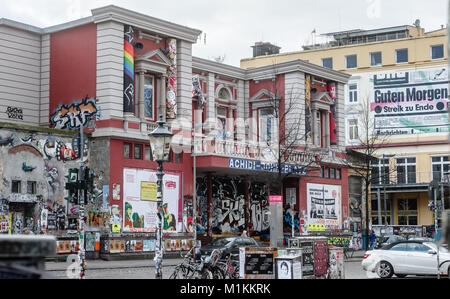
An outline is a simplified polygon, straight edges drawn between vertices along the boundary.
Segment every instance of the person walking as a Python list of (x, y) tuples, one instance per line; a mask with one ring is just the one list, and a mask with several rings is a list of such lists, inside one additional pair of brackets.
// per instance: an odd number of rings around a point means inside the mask
[(369, 250), (373, 250), (375, 246), (376, 239), (376, 235), (374, 231), (375, 230), (371, 230), (371, 232), (369, 236)]

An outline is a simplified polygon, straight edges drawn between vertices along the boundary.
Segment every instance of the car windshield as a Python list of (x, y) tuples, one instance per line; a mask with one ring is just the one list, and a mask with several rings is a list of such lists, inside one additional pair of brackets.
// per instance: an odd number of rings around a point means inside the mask
[(213, 246), (225, 246), (232, 242), (235, 239), (233, 238), (220, 238), (215, 240), (210, 244)]

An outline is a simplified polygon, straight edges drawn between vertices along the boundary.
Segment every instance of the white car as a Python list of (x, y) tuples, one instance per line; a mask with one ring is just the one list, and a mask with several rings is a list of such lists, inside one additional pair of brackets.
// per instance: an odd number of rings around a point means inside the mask
[[(391, 244), (379, 249), (367, 251), (362, 262), (362, 266), (365, 271), (373, 272), (377, 273), (380, 278), (391, 278), (394, 274), (398, 277), (404, 277), (408, 275), (437, 275), (437, 247), (433, 242), (417, 241), (399, 241)], [(441, 275), (449, 277), (450, 267), (450, 254), (447, 248), (439, 246), (439, 260), (440, 266), (439, 270)]]

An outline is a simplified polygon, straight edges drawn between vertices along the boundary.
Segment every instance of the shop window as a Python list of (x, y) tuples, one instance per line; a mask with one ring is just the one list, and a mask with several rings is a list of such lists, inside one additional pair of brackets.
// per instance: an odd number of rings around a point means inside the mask
[(123, 149), (123, 158), (127, 159), (131, 159), (131, 144), (125, 143), (124, 142)]
[(12, 182), (11, 189), (11, 193), (21, 193), (21, 181), (19, 181), (13, 180)]
[(144, 159), (147, 161), (151, 161), (151, 150), (149, 146), (146, 146), (145, 148)]
[(134, 159), (136, 159), (141, 160), (142, 158), (142, 145), (134, 145)]
[(396, 51), (396, 63), (408, 63), (408, 49), (399, 49), (397, 50)]
[(36, 182), (34, 181), (28, 181), (27, 184), (27, 194), (36, 194)]
[(432, 60), (443, 59), (444, 57), (444, 46), (442, 45), (434, 45), (436, 46), (431, 46), (431, 58)]

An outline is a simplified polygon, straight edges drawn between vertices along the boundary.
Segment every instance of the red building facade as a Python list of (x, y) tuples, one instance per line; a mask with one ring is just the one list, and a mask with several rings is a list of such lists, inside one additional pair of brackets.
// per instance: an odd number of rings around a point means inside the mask
[[(270, 218), (268, 214), (269, 195), (284, 195), (286, 231), (290, 230), (290, 219), (291, 197), (294, 203), (296, 231), (306, 233), (309, 225), (323, 225), (327, 231), (341, 231), (348, 216), (348, 184), (344, 140), (344, 88), (349, 76), (299, 60), (268, 67), (245, 70), (192, 56), (192, 47), (201, 31), (171, 23), (114, 6), (92, 10), (92, 17), (34, 32), (46, 41), (41, 51), (41, 61), (48, 64), (43, 70), (43, 86), (48, 86), (48, 93), (40, 92), (41, 116), (37, 125), (76, 130), (82, 124), (90, 134), (89, 165), (99, 176), (96, 186), (106, 194), (111, 213), (110, 224), (121, 234), (154, 233), (156, 220), (155, 186), (157, 165), (151, 157), (148, 135), (155, 127), (160, 114), (175, 135), (170, 162), (164, 164), (165, 233), (175, 239), (192, 235), (194, 176), (197, 191), (198, 231), (207, 234), (239, 234), (245, 229), (255, 236), (268, 234)], [(11, 22), (7, 25), (26, 32), (25, 27)]]

